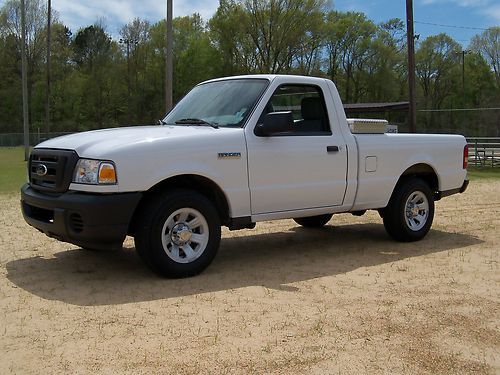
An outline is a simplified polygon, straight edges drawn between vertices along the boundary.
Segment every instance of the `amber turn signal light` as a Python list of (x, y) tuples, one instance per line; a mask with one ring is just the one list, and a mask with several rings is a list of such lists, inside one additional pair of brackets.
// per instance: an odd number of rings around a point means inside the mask
[(114, 165), (110, 163), (104, 163), (106, 162), (102, 163), (101, 164), (99, 170), (99, 183), (102, 184), (115, 184), (116, 182), (116, 173)]

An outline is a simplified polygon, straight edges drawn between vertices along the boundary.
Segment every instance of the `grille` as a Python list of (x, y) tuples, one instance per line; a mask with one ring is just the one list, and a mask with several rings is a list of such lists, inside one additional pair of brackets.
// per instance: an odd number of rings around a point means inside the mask
[(72, 179), (72, 174), (79, 156), (74, 151), (46, 149), (34, 149), (30, 155), (29, 168), (29, 176), (31, 185), (34, 189), (57, 193), (66, 192)]

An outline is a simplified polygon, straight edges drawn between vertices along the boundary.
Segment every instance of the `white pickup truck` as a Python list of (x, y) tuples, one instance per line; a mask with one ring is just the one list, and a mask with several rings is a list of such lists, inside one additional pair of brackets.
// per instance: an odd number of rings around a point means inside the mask
[(215, 79), (201, 83), (192, 89), (157, 126), (120, 128), (93, 131), (51, 139), (36, 146), (31, 153), (29, 164), (29, 182), (22, 187), (22, 212), (27, 223), (51, 237), (87, 248), (121, 247), (126, 235), (134, 236), (136, 249), (146, 264), (159, 274), (170, 277), (183, 277), (199, 273), (211, 263), (219, 247), (222, 224), (232, 229), (253, 228), (258, 221), (292, 218), (304, 227), (321, 227), (331, 219), (332, 214), (348, 212), (359, 215), (368, 210), (378, 210), (389, 235), (399, 241), (421, 240), (431, 228), (434, 212), (434, 201), (448, 195), (465, 191), (468, 184), (466, 167), (468, 154), (466, 140), (460, 135), (352, 134), (337, 89), (331, 80), (311, 77), (280, 75), (251, 75)]

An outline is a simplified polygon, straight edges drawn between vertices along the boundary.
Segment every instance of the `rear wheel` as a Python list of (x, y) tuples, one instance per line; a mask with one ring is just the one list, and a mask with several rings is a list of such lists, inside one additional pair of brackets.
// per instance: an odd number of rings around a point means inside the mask
[(383, 211), (383, 220), (386, 231), (390, 236), (399, 241), (406, 242), (418, 241), (424, 237), (428, 232), (432, 224), (434, 213), (434, 199), (432, 191), (424, 181), (418, 178), (411, 178), (398, 185), (391, 198), (388, 206)]
[(312, 216), (308, 217), (296, 218), (292, 219), (298, 224), (305, 227), (312, 228), (318, 228), (324, 226), (331, 219), (333, 215), (331, 214), (325, 214), (323, 215)]
[(205, 269), (213, 260), (219, 247), (221, 232), (218, 212), (210, 201), (199, 193), (187, 190), (178, 190), (159, 195), (153, 196), (145, 204), (139, 213), (135, 238), (136, 250), (147, 265), (156, 272), (164, 276), (176, 278), (196, 275)]

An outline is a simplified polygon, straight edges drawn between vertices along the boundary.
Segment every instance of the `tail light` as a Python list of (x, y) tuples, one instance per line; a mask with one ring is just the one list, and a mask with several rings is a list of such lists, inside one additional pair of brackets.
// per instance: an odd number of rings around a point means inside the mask
[(467, 169), (468, 164), (468, 160), (469, 152), (468, 145), (465, 145), (463, 151), (463, 169)]

